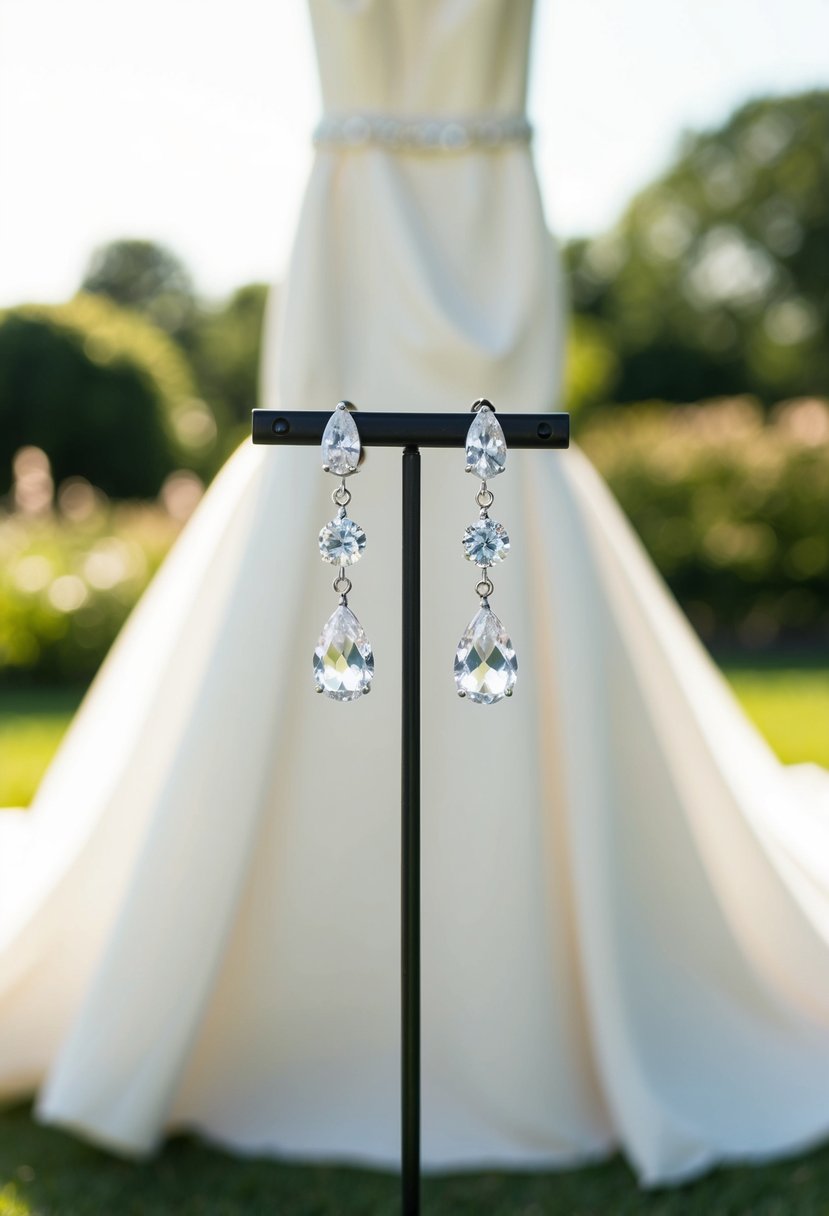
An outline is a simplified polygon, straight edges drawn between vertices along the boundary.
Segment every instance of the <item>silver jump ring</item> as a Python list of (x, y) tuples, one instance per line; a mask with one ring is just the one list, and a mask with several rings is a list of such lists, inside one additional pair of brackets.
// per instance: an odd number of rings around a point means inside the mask
[(492, 506), (494, 502), (494, 495), (492, 491), (488, 489), (484, 483), (476, 495), (476, 501), (481, 508), (485, 510)]
[(334, 592), (346, 597), (352, 588), (352, 581), (341, 570), (335, 578), (332, 585)]
[(345, 507), (350, 503), (352, 496), (351, 492), (344, 483), (333, 490), (331, 497), (334, 503), (340, 507)]
[(484, 576), (476, 583), (475, 590), (478, 595), (481, 599), (487, 599), (494, 590), (494, 585), (488, 576)]

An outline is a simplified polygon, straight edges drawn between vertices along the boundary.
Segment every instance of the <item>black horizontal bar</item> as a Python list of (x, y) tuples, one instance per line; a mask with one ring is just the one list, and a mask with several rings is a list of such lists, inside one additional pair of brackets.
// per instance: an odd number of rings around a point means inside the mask
[[(451, 447), (463, 445), (473, 418), (472, 412), (448, 414), (365, 412), (355, 411), (355, 418), (363, 446), (388, 446)], [(291, 411), (287, 412), (257, 409), (252, 411), (252, 439), (255, 444), (280, 445), (312, 445), (320, 443), (331, 412)], [(566, 449), (569, 444), (569, 415), (565, 413), (539, 413), (533, 414), (497, 413), (508, 447)]]

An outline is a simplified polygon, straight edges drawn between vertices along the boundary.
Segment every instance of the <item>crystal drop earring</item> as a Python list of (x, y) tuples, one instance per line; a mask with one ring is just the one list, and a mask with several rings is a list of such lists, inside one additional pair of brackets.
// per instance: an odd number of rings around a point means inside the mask
[(313, 666), (316, 691), (338, 701), (352, 701), (369, 692), (374, 674), (374, 658), (371, 645), (360, 622), (347, 604), (352, 585), (344, 570), (360, 560), (366, 544), (366, 535), (361, 526), (348, 516), (346, 510), (352, 498), (345, 479), (358, 471), (362, 450), (358, 429), (347, 402), (340, 402), (329, 420), (321, 440), (322, 470), (340, 478), (340, 483), (331, 494), (337, 510), (335, 517), (326, 523), (319, 534), (319, 549), (322, 560), (338, 567), (332, 588), (340, 596), (338, 605), (325, 624), (314, 652)]
[(492, 704), (512, 695), (517, 678), (518, 662), (513, 645), (501, 622), (490, 607), (489, 597), (494, 589), (490, 576), (492, 566), (501, 562), (509, 552), (510, 542), (506, 529), (488, 515), (495, 498), (486, 482), (505, 471), (507, 450), (503, 431), (490, 403), (482, 398), (472, 405), (475, 416), (466, 438), (466, 471), (480, 478), (481, 484), (476, 496), (480, 517), (465, 529), (462, 542), (465, 557), (483, 571), (475, 589), (480, 599), (480, 608), (469, 623), (459, 642), (454, 663), (454, 677), (458, 695), (480, 704)]

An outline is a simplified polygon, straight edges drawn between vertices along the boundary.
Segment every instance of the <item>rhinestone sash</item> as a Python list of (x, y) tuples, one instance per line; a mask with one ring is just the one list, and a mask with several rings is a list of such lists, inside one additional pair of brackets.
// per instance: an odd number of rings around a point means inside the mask
[(524, 115), (495, 115), (467, 118), (436, 119), (432, 118), (406, 118), (377, 114), (350, 113), (323, 117), (314, 131), (313, 142), (317, 148), (356, 149), (374, 145), (391, 151), (457, 153), (472, 150), (496, 150), (510, 144), (527, 143), (532, 139), (532, 126)]

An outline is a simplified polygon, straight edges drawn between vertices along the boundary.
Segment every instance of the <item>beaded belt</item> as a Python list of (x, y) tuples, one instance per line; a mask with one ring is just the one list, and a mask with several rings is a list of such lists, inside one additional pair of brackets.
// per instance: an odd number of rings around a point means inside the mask
[(447, 119), (401, 118), (375, 114), (350, 113), (323, 117), (314, 131), (313, 142), (316, 147), (345, 149), (376, 146), (396, 151), (415, 151), (453, 153), (474, 149), (493, 150), (509, 144), (528, 143), (532, 136), (532, 127), (524, 115), (489, 116)]

